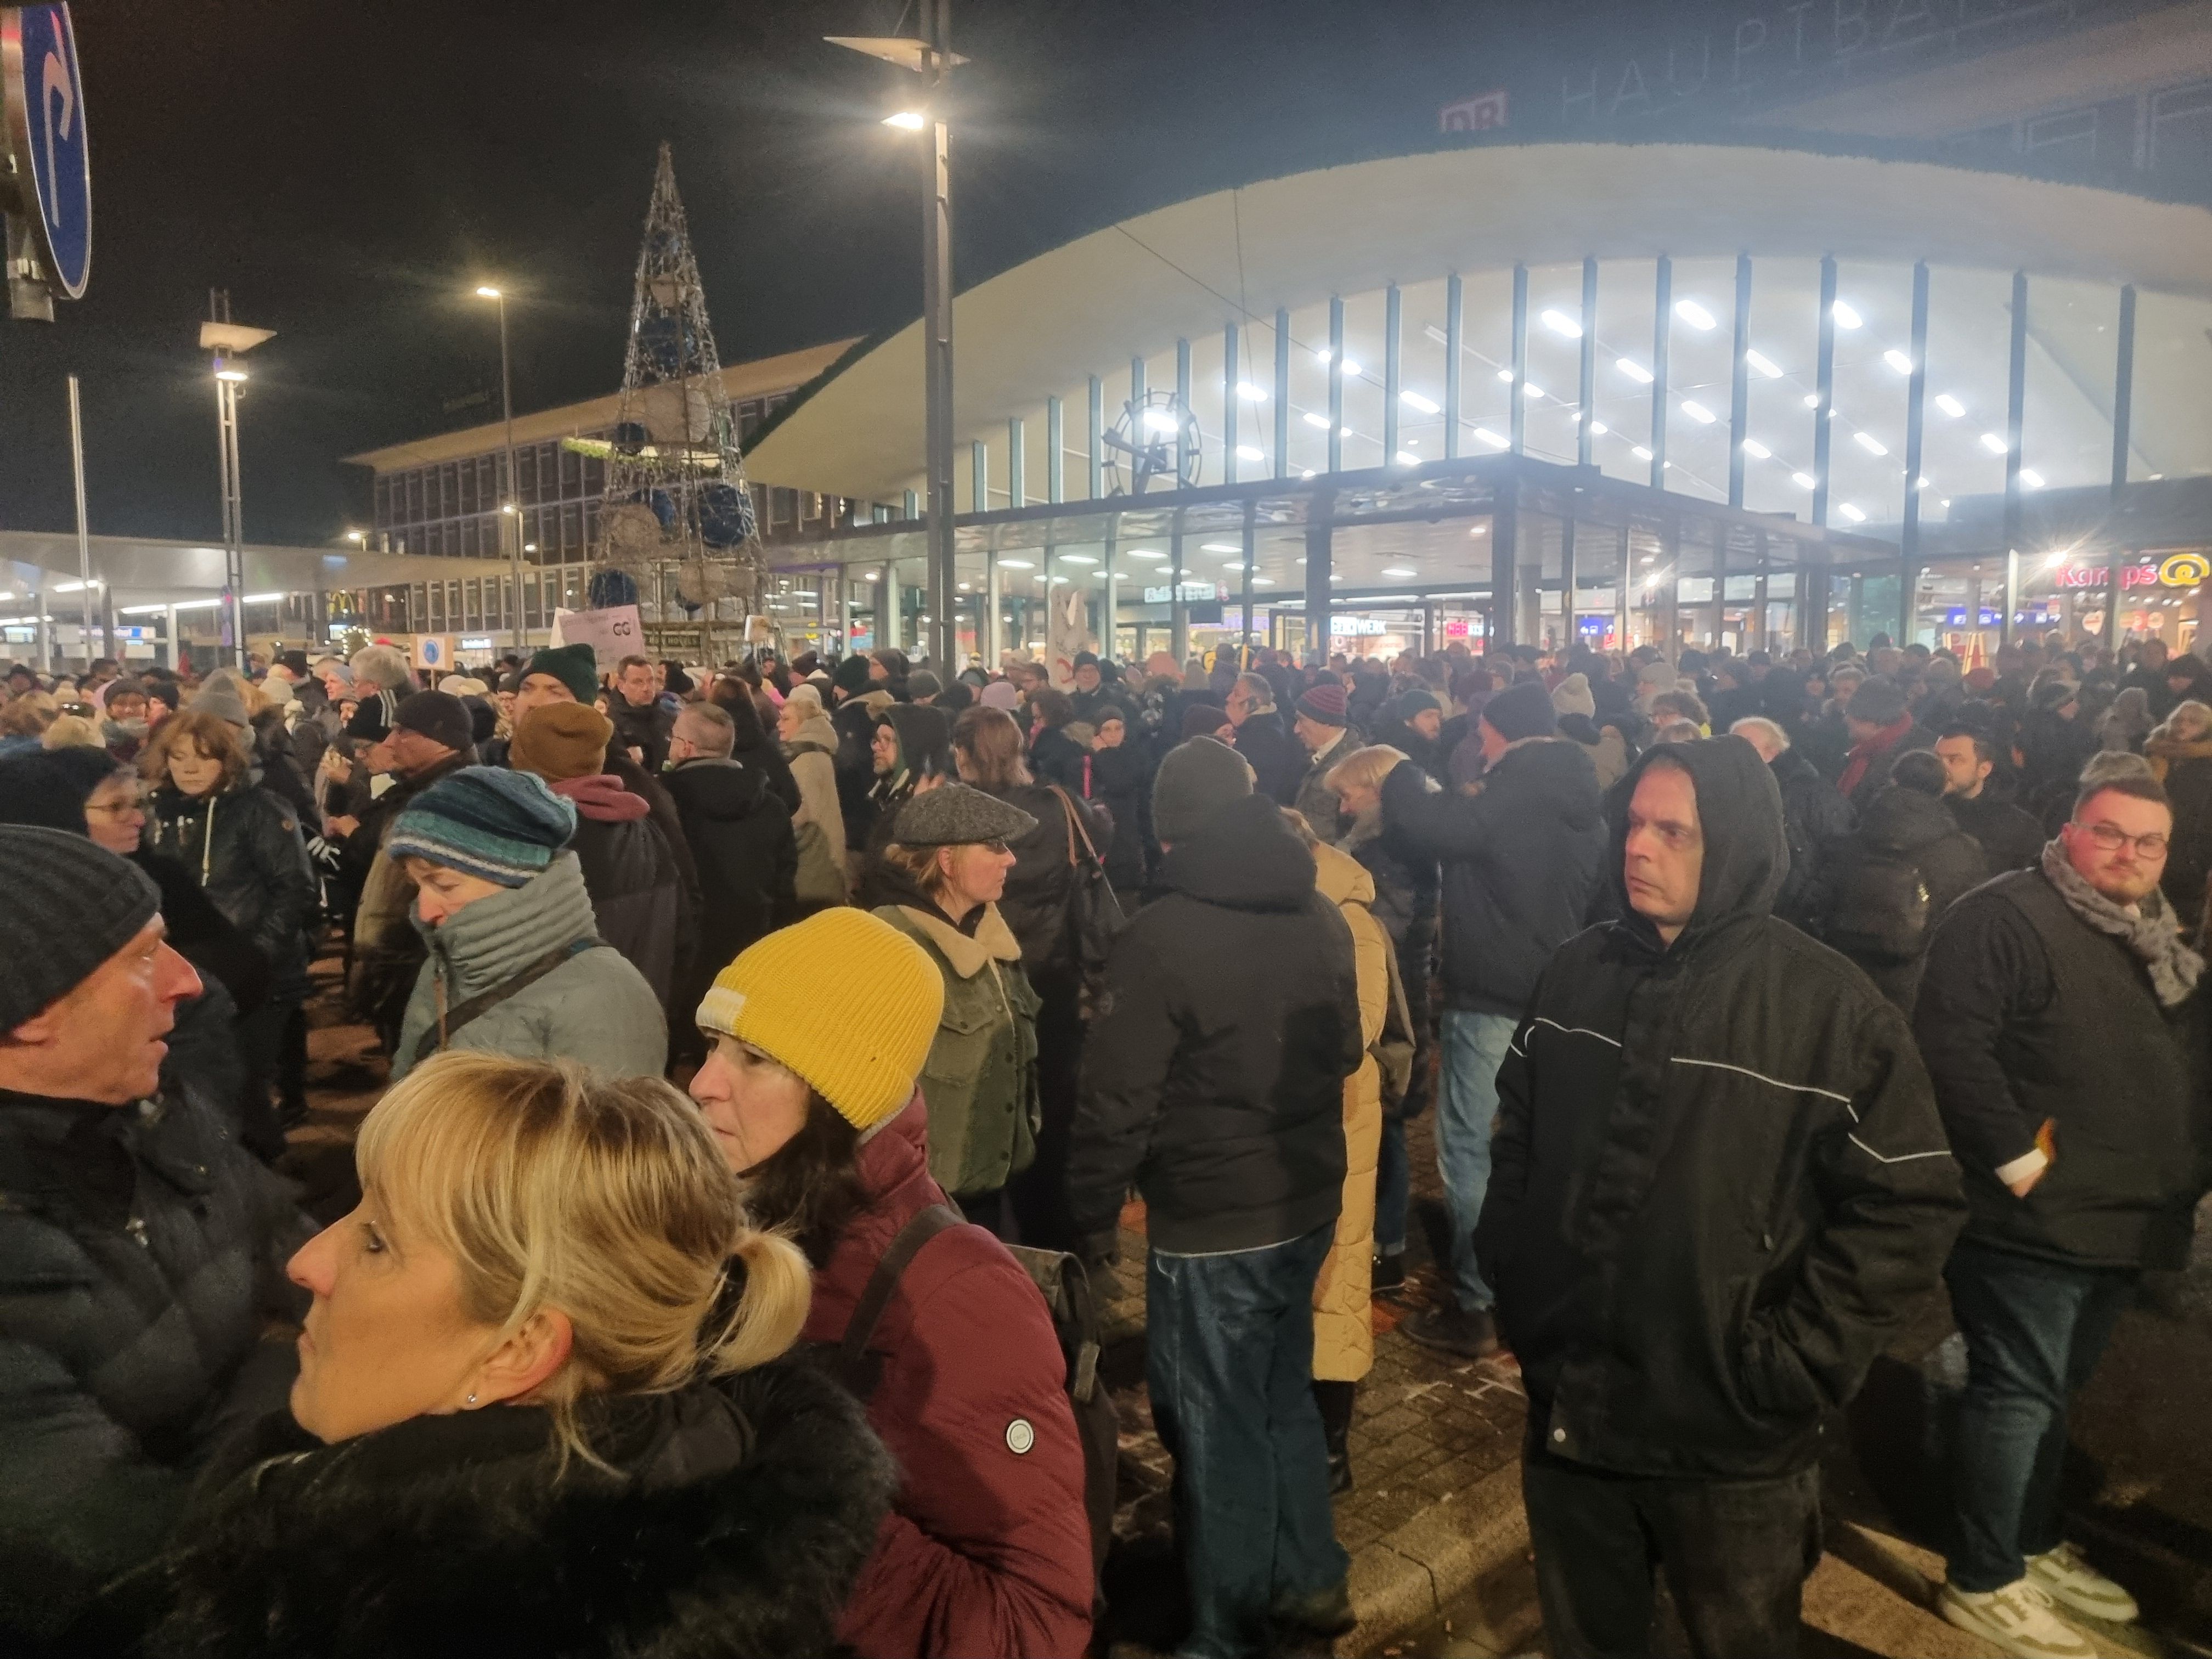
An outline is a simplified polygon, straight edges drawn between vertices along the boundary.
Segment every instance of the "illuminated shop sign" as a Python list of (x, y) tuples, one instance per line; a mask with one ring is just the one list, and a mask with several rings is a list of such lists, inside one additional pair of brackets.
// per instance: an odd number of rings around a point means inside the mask
[[(2139, 587), (2195, 587), (2212, 575), (2212, 561), (2197, 552), (2184, 552), (2119, 567), (2120, 585), (2124, 591)], [(2104, 562), (2069, 562), (2056, 572), (2057, 586), (2069, 589), (2101, 588), (2110, 585), (2110, 569)]]

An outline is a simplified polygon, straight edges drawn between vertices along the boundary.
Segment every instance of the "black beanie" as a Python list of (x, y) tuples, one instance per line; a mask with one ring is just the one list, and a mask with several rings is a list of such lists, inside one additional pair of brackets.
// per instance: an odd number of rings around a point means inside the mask
[(1482, 706), (1480, 717), (1509, 743), (1532, 737), (1551, 735), (1558, 731), (1557, 714), (1549, 692), (1540, 679), (1519, 683), (1492, 696)]
[(476, 739), (471, 713), (459, 696), (435, 690), (423, 690), (412, 693), (399, 702), (392, 721), (394, 728), (411, 731), (456, 752), (471, 750)]
[(0, 762), (0, 823), (43, 827), (82, 836), (89, 834), (83, 809), (91, 794), (100, 784), (124, 769), (103, 749), (72, 744), (52, 750), (32, 750)]
[(0, 1034), (12, 1031), (77, 987), (135, 938), (158, 913), (160, 896), (152, 880), (135, 866), (98, 847), (84, 836), (46, 827), (0, 826), (0, 867), (9, 871), (9, 880), (0, 885)]

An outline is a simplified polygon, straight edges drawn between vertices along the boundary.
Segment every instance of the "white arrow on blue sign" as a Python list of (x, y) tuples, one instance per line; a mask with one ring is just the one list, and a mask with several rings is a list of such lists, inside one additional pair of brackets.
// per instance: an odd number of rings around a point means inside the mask
[(25, 6), (0, 13), (0, 60), (6, 69), (5, 98), (10, 146), (32, 184), (26, 216), (33, 211), (50, 274), (68, 298), (82, 298), (88, 276), (91, 240), (91, 204), (87, 124), (76, 46), (67, 3)]

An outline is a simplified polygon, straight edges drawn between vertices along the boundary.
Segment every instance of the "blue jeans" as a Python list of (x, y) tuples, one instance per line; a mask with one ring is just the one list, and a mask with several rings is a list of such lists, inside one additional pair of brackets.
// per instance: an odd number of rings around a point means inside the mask
[(1498, 1109), (1497, 1075), (1518, 1023), (1510, 1017), (1448, 1008), (1442, 1014), (1443, 1076), (1437, 1134), (1437, 1156), (1451, 1228), (1450, 1271), (1455, 1302), (1465, 1311), (1489, 1310), (1495, 1296), (1477, 1269), (1472, 1239), (1490, 1178), (1492, 1126)]
[(1373, 1237), (1377, 1254), (1394, 1255), (1403, 1250), (1407, 1237), (1410, 1195), (1410, 1180), (1406, 1143), (1406, 1121), (1387, 1108), (1384, 1112), (1377, 1158), (1377, 1193)]
[(2068, 1399), (2092, 1376), (2137, 1280), (2136, 1270), (2076, 1266), (1960, 1243), (1945, 1268), (1955, 1321), (1968, 1349), (1968, 1381), (1956, 1418), (1952, 1475), (1954, 1531), (1948, 1577), (1961, 1591), (1986, 1593), (2023, 1577), (2024, 1558), (2045, 1553), (2060, 1544), (2059, 1481), (2066, 1448)]
[(1334, 1234), (1333, 1224), (1281, 1244), (1224, 1254), (1185, 1256), (1152, 1250), (1147, 1270), (1147, 1377), (1154, 1422), (1175, 1462), (1175, 1513), (1193, 1612), (1193, 1626), (1177, 1652), (1198, 1659), (1230, 1659), (1270, 1651), (1269, 1611), (1343, 1583), (1351, 1563), (1334, 1536), (1323, 1428), (1312, 1392), (1312, 1291)]

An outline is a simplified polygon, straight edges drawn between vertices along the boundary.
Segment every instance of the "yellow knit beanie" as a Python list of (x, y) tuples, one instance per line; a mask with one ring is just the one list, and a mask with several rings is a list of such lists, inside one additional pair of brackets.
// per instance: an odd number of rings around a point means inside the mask
[(926, 951), (913, 939), (864, 909), (831, 908), (759, 939), (720, 973), (698, 1007), (696, 1022), (703, 1030), (725, 1034), (758, 1049), (796, 1073), (857, 1128), (868, 1130), (897, 1113), (908, 1102), (939, 1027), (944, 995), (943, 977)]

